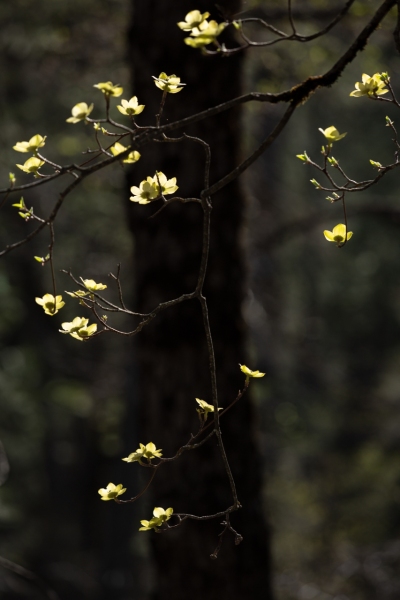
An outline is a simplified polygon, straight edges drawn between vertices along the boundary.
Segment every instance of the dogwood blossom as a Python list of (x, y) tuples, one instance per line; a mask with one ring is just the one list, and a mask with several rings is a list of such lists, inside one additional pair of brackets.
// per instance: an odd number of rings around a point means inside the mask
[(124, 99), (121, 100), (121, 105), (117, 105), (117, 109), (123, 114), (129, 116), (134, 116), (140, 114), (144, 109), (146, 105), (139, 105), (138, 100), (136, 96), (134, 96), (128, 101)]
[[(362, 82), (356, 82), (355, 87), (356, 89), (351, 92), (349, 96), (355, 97), (368, 96), (370, 97), (382, 95), (388, 93), (389, 89), (385, 87), (386, 85), (385, 81), (382, 80), (382, 74), (376, 73), (371, 77), (367, 74), (364, 73), (362, 76)], [(385, 75), (386, 81), (388, 78), (387, 73)]]
[(132, 202), (136, 202), (140, 204), (147, 204), (159, 197), (158, 186), (155, 185), (152, 177), (148, 176), (147, 178), (140, 183), (139, 187), (135, 186), (131, 186), (130, 190), (133, 195), (129, 198)]
[(76, 339), (80, 341), (86, 340), (94, 334), (97, 330), (97, 324), (95, 323), (88, 326), (88, 319), (79, 317), (75, 317), (72, 322), (66, 322), (61, 324), (62, 329), (58, 331), (64, 334), (69, 334)]
[(210, 15), (208, 12), (202, 13), (198, 10), (192, 10), (185, 16), (185, 20), (177, 23), (178, 27), (184, 31), (190, 31), (194, 28), (199, 28)]
[(142, 526), (142, 527), (139, 528), (139, 531), (149, 531), (153, 529), (157, 532), (157, 527), (161, 526), (162, 524), (161, 520), (155, 517), (153, 517), (150, 521), (146, 520), (141, 520), (140, 522)]
[[(185, 44), (190, 46), (194, 48), (201, 48), (214, 42), (226, 27), (225, 23), (218, 24), (216, 21), (213, 20), (209, 22), (205, 21), (200, 27), (192, 29), (190, 36), (184, 39)], [(206, 23), (206, 27), (204, 26)]]
[(164, 173), (157, 171), (153, 179), (154, 184), (158, 189), (158, 195), (162, 194), (163, 195), (167, 195), (175, 193), (178, 189), (178, 186), (176, 184), (177, 179), (175, 177), (168, 180)]
[(109, 96), (118, 97), (122, 95), (123, 91), (123, 87), (119, 86), (119, 84), (114, 85), (112, 82), (108, 81), (109, 82), (102, 82), (94, 85), (94, 87), (100, 90), (105, 96)]
[(75, 105), (71, 110), (72, 116), (65, 120), (69, 123), (75, 124), (83, 120), (86, 120), (90, 113), (92, 112), (94, 106), (93, 102), (89, 107), (86, 102), (82, 102)]
[(247, 378), (260, 378), (265, 376), (265, 373), (261, 373), (259, 370), (253, 371), (250, 369), (245, 365), (243, 365), (239, 364), (240, 368), (241, 371), (245, 374)]
[(154, 81), (156, 86), (163, 91), (173, 94), (180, 92), (186, 84), (180, 82), (180, 78), (173, 74), (168, 76), (165, 72), (161, 72), (158, 78), (153, 76)]
[(325, 137), (329, 143), (332, 143), (340, 140), (346, 136), (348, 132), (341, 134), (340, 134), (338, 130), (333, 126), (331, 126), (325, 129), (325, 130), (321, 128), (318, 129)]
[(156, 531), (158, 526), (159, 528), (162, 524), (170, 519), (173, 513), (173, 508), (171, 507), (165, 510), (160, 507), (155, 507), (153, 511), (154, 516), (150, 521), (146, 520), (140, 520), (142, 527), (139, 528), (139, 531), (148, 531), (152, 529)]
[(107, 285), (101, 283), (97, 284), (94, 280), (90, 279), (83, 279), (81, 276), (80, 278), (83, 284), (89, 291), (94, 292), (100, 291), (106, 289)]
[(37, 150), (45, 145), (45, 141), (47, 136), (42, 136), (36, 133), (29, 141), (17, 142), (13, 147), (13, 149), (19, 152), (30, 152), (34, 153), (38, 151)]
[[(43, 307), (45, 314), (52, 316), (56, 314), (65, 304), (62, 300), (62, 295), (53, 296), (52, 294), (45, 294), (42, 298), (38, 297), (35, 298), (36, 303)], [(37, 261), (38, 259), (42, 262), (45, 260), (40, 257), (35, 257)]]
[[(141, 155), (138, 151), (134, 150), (127, 155), (125, 159), (122, 160), (123, 163), (126, 163), (131, 164), (136, 162), (140, 159)], [(117, 156), (128, 149), (129, 148), (125, 147), (122, 143), (117, 142), (111, 147), (110, 148), (110, 152), (114, 155), (112, 156)]]
[(339, 246), (343, 244), (347, 240), (351, 239), (353, 232), (347, 231), (346, 233), (346, 226), (343, 224), (339, 224), (334, 227), (332, 231), (326, 230), (323, 232), (326, 239), (331, 242), (335, 242)]
[(121, 459), (124, 461), (129, 463), (139, 461), (145, 457), (149, 462), (154, 458), (162, 458), (162, 453), (161, 449), (157, 449), (154, 443), (151, 442), (145, 445), (141, 443), (139, 448), (135, 452), (131, 453), (128, 457)]
[(45, 164), (44, 161), (36, 157), (30, 157), (23, 165), (19, 164), (16, 165), (18, 168), (27, 173), (32, 173), (36, 175), (41, 167)]
[[(199, 414), (204, 414), (206, 415), (211, 412), (214, 412), (214, 406), (210, 404), (205, 401), (198, 398), (195, 398), (196, 402), (198, 403), (200, 408), (197, 409), (197, 412), (199, 412)], [(221, 406), (218, 410), (222, 410)]]
[(112, 483), (109, 483), (106, 488), (102, 488), (97, 491), (101, 495), (101, 500), (105, 501), (114, 500), (119, 496), (126, 492), (126, 488), (123, 488), (123, 485), (121, 484), (116, 485)]

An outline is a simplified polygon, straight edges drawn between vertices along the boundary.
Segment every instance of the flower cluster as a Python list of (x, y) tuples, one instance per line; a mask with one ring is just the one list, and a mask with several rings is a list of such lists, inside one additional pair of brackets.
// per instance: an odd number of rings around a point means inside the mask
[[(20, 169), (26, 173), (32, 173), (35, 177), (39, 177), (38, 171), (45, 162), (36, 156), (39, 149), (45, 145), (46, 136), (42, 136), (38, 134), (36, 134), (28, 141), (17, 142), (13, 147), (15, 151), (24, 153), (31, 152), (35, 155), (26, 160), (24, 164), (17, 164), (16, 166)], [(15, 183), (15, 178), (13, 175), (12, 177)], [(11, 174), (10, 175), (10, 181), (12, 181)]]
[(135, 452), (131, 453), (128, 457), (121, 459), (124, 461), (129, 463), (139, 461), (145, 458), (150, 461), (154, 458), (162, 458), (162, 453), (161, 449), (157, 449), (154, 443), (151, 442), (145, 445), (141, 443), (139, 448)]
[(209, 14), (208, 12), (202, 14), (197, 10), (193, 10), (187, 14), (184, 21), (177, 23), (178, 27), (184, 31), (190, 31), (190, 36), (184, 39), (184, 43), (194, 48), (202, 48), (212, 43), (216, 43), (217, 38), (226, 27), (226, 23), (222, 23), (218, 24), (215, 20), (207, 21)]
[(81, 277), (80, 279), (85, 287), (88, 291), (81, 290), (77, 290), (73, 292), (66, 292), (69, 296), (76, 298), (82, 298), (89, 295), (89, 292), (94, 293), (106, 289), (107, 285), (101, 283), (97, 283), (91, 279), (84, 279)]
[(350, 96), (355, 97), (367, 96), (370, 97), (378, 96), (386, 94), (389, 90), (386, 87), (387, 82), (389, 81), (389, 76), (385, 73), (376, 73), (371, 77), (367, 74), (363, 73), (362, 76), (362, 82), (355, 82), (355, 89), (350, 94)]
[(129, 197), (131, 201), (141, 204), (147, 204), (154, 200), (158, 199), (162, 195), (167, 195), (175, 193), (178, 188), (175, 177), (168, 180), (166, 176), (161, 172), (157, 171), (154, 177), (148, 177), (140, 183), (139, 187), (135, 186), (130, 187), (133, 196)]
[(94, 334), (97, 330), (97, 324), (88, 325), (88, 319), (81, 317), (75, 317), (72, 322), (66, 322), (61, 324), (62, 329), (58, 331), (64, 334), (69, 334), (76, 339), (80, 341), (86, 340)]
[(139, 528), (139, 531), (149, 531), (153, 529), (157, 532), (157, 527), (161, 526), (170, 519), (173, 513), (173, 508), (171, 507), (165, 510), (160, 507), (155, 507), (153, 511), (153, 517), (150, 521), (146, 520), (140, 520), (142, 527)]

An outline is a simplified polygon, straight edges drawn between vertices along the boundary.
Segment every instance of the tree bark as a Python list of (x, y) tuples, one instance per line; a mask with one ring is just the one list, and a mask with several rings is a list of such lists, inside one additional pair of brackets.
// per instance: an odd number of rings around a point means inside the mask
[[(173, 531), (159, 535), (143, 533), (150, 536), (156, 573), (155, 582), (149, 596), (154, 600), (187, 600), (256, 597), (271, 598), (269, 538), (262, 507), (262, 467), (256, 446), (254, 426), (254, 411), (248, 394), (232, 411), (222, 418), (222, 432), (243, 508), (232, 516), (232, 525), (245, 538), (241, 545), (235, 547), (233, 536), (225, 535), (218, 560), (210, 560), (222, 530), (221, 520), (205, 522), (188, 521)], [(141, 400), (140, 443), (152, 441), (170, 457), (198, 428), (195, 397), (212, 402), (206, 343), (199, 302), (193, 300), (163, 312), (136, 338)], [(162, 123), (190, 115), (240, 94), (241, 58), (208, 57), (182, 43), (187, 34), (175, 25), (194, 7), (187, 1), (134, 0), (134, 11), (130, 37), (129, 59), (132, 66), (133, 92), (146, 107), (139, 124), (153, 124), (162, 96), (151, 78), (163, 72), (177, 74), (187, 85), (181, 93), (167, 97)], [(234, 399), (245, 381), (237, 363), (245, 363), (246, 331), (241, 313), (246, 287), (246, 271), (243, 257), (242, 236), (245, 202), (240, 185), (235, 181), (213, 197), (210, 258), (205, 288), (215, 349), (220, 405), (224, 407)], [(135, 238), (135, 278), (137, 310), (148, 311), (158, 304), (194, 290), (199, 269), (202, 235), (202, 214), (199, 205), (175, 204), (167, 207), (154, 219), (148, 219), (161, 204), (145, 206), (129, 205), (129, 219)], [(160, 469), (152, 485), (149, 505), (143, 504), (143, 518), (149, 519), (154, 506), (173, 507), (175, 511), (202, 515), (218, 512), (232, 504), (228, 480), (221, 461), (216, 441), (213, 437), (205, 446)], [(143, 149), (140, 161), (132, 170), (129, 185), (138, 185), (141, 180), (159, 170), (170, 178), (176, 176), (180, 195), (198, 197), (203, 186), (204, 150), (200, 145), (186, 141), (180, 143), (156, 143)], [(231, 170), (240, 160), (240, 111), (236, 109), (185, 130), (188, 134), (198, 136), (210, 143), (212, 152), (211, 183)], [(213, 7), (203, 0), (194, 6), (203, 12)], [(241, 2), (231, 1), (228, 9), (239, 11)], [(211, 18), (222, 20), (215, 8)]]

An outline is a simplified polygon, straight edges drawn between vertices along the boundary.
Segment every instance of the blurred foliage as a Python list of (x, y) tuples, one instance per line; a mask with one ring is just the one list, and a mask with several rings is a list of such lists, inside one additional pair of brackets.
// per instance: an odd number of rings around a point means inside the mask
[[(400, 442), (399, 313), (400, 215), (394, 173), (364, 194), (350, 196), (347, 201), (349, 227), (355, 235), (344, 249), (330, 248), (321, 231), (343, 221), (342, 207), (325, 200), (326, 193), (316, 191), (308, 180), (320, 175), (293, 157), (304, 150), (319, 163), (324, 140), (317, 128), (333, 125), (349, 134), (333, 148), (345, 171), (360, 181), (375, 176), (368, 159), (392, 162), (394, 153), (391, 132), (384, 126), (387, 113), (397, 123), (399, 118), (393, 107), (366, 100), (363, 104), (348, 95), (362, 74), (389, 70), (395, 89), (400, 90), (398, 57), (394, 55), (392, 36), (396, 16), (392, 13), (333, 89), (319, 91), (300, 109), (274, 148), (264, 155), (246, 178), (250, 189), (250, 216), (247, 233), (251, 251), (252, 281), (245, 315), (253, 331), (253, 352), (256, 366), (269, 374), (268, 380), (259, 384), (257, 398), (265, 430), (259, 440), (266, 462), (266, 505), (275, 535), (276, 590), (278, 600), (396, 600), (400, 591), (399, 565)], [(355, 37), (379, 3), (357, 1), (342, 24), (328, 36), (307, 44), (273, 46), (274, 52), (253, 53), (248, 62), (246, 85), (254, 90), (258, 81), (263, 91), (286, 89), (307, 76), (325, 72)], [(261, 105), (247, 107), (247, 147), (253, 147), (273, 123), (279, 109)], [(297, 4), (296, 22), (300, 32), (311, 33), (319, 29), (312, 17), (314, 8), (331, 8), (331, 3), (323, 3)], [(328, 20), (318, 19), (322, 27)], [(270, 2), (258, 3), (269, 8)]]
[[(297, 113), (279, 140), (248, 173), (249, 217), (246, 227), (251, 278), (245, 313), (251, 330), (252, 365), (269, 375), (255, 386), (260, 416), (259, 444), (266, 463), (266, 506), (273, 529), (277, 600), (397, 600), (400, 592), (400, 415), (400, 271), (400, 218), (394, 172), (366, 193), (349, 198), (348, 215), (354, 238), (340, 251), (325, 241), (321, 232), (342, 221), (341, 207), (331, 204), (308, 181), (317, 174), (294, 157), (305, 150), (317, 160), (323, 140), (318, 128), (333, 125), (349, 133), (334, 151), (349, 174), (360, 179), (374, 175), (369, 159), (388, 163), (393, 155), (390, 131), (384, 127), (386, 113), (397, 122), (392, 107), (348, 96), (362, 73), (388, 70), (398, 90), (400, 69), (391, 38), (395, 22), (392, 14), (334, 88), (317, 92)], [(125, 428), (135, 429), (125, 403), (131, 344), (108, 335), (85, 347), (56, 333), (60, 320), (44, 317), (32, 298), (49, 290), (49, 272), (33, 261), (33, 255), (45, 255), (48, 241), (45, 235), (0, 263), (0, 364), (0, 435), (11, 465), (10, 477), (0, 491), (0, 554), (23, 564), (35, 565), (55, 582), (67, 582), (75, 598), (98, 598), (99, 582), (117, 594), (125, 584), (118, 566), (101, 574), (96, 552), (114, 539), (102, 510), (103, 531), (90, 532), (90, 509), (77, 520), (85, 496), (99, 504), (94, 490), (106, 483), (112, 458), (121, 454)], [(95, 114), (100, 114), (103, 99), (92, 84), (111, 79), (126, 86), (129, 81), (124, 42), (131, 9), (129, 0), (17, 0), (0, 4), (0, 50), (5, 67), (0, 71), (0, 105), (3, 117), (0, 180), (5, 181), (17, 158), (12, 145), (37, 133), (49, 136), (46, 146), (55, 160), (70, 161), (91, 144), (90, 128), (65, 124), (71, 107), (79, 101), (95, 102)], [(68, 201), (57, 225), (56, 268), (80, 267), (77, 274), (108, 283), (107, 274), (122, 259), (124, 288), (132, 293), (131, 238), (124, 221), (124, 170), (118, 166), (86, 182)], [(309, 44), (285, 44), (248, 52), (245, 90), (278, 91), (328, 69), (359, 31), (379, 3), (372, 0), (359, 0), (337, 30)], [(283, 108), (253, 103), (246, 106), (244, 148), (254, 148)], [(313, 33), (333, 15), (331, 1), (294, 2), (295, 19), (301, 32)], [(0, 228), (3, 244), (20, 238), (29, 227), (12, 209), (4, 209)], [(268, 12), (276, 25), (287, 29), (286, 2), (249, 0), (244, 7)], [(32, 191), (24, 199), (45, 207), (52, 197)], [(146, 560), (147, 546), (133, 541), (132, 548), (138, 562)], [(0, 593), (5, 597), (18, 584), (0, 576)], [(73, 289), (66, 275), (62, 276), (65, 289)], [(86, 519), (88, 531), (78, 528)]]
[[(48, 233), (44, 232), (30, 246), (8, 256), (0, 265), (0, 327), (2, 341), (0, 348), (0, 433), (11, 467), (9, 479), (0, 489), (0, 555), (29, 567), (53, 583), (63, 597), (98, 598), (101, 587), (113, 592), (129, 586), (118, 551), (112, 550), (119, 568), (110, 568), (109, 551), (111, 517), (99, 508), (96, 491), (110, 476), (110, 461), (132, 447), (123, 448), (126, 428), (133, 434), (135, 425), (126, 409), (126, 399), (133, 377), (129, 358), (133, 349), (130, 341), (111, 336), (90, 347), (58, 334), (60, 323), (76, 316), (77, 304), (71, 300), (60, 314), (50, 319), (35, 306), (34, 298), (52, 289), (48, 265), (41, 267), (32, 257), (47, 254)], [(47, 136), (45, 155), (62, 163), (79, 160), (81, 153), (93, 144), (92, 128), (66, 124), (72, 106), (83, 99), (95, 103), (95, 114), (102, 115), (105, 99), (92, 85), (107, 79), (119, 80), (129, 87), (129, 72), (124, 60), (126, 34), (131, 8), (129, 0), (32, 2), (28, 0), (0, 4), (0, 49), (3, 65), (0, 75), (0, 99), (3, 141), (0, 159), (0, 181), (6, 182), (11, 169), (20, 184), (30, 179), (14, 167), (20, 156), (11, 149), (14, 143), (38, 132)], [(125, 294), (132, 294), (132, 240), (125, 222), (124, 204), (120, 201), (125, 181), (123, 168), (118, 166), (87, 181), (70, 197), (56, 224), (55, 270), (72, 268), (75, 276), (89, 277), (108, 284), (109, 299), (117, 299), (116, 284), (107, 274), (122, 260), (122, 276)], [(19, 219), (16, 208), (3, 207), (0, 228), (3, 245), (21, 238), (34, 226)], [(32, 597), (33, 589), (2, 569), (0, 576), (0, 597)], [(39, 213), (47, 212), (60, 188), (55, 184), (43, 194), (42, 187), (24, 194), (27, 205), (34, 204)], [(58, 274), (60, 293), (77, 288), (67, 275)], [(103, 530), (94, 529), (101, 517)], [(125, 524), (129, 543), (131, 526)], [(115, 535), (121, 525), (114, 520)]]

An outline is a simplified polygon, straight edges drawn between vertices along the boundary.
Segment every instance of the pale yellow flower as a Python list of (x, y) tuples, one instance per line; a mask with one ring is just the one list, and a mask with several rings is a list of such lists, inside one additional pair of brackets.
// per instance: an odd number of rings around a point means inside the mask
[(171, 507), (165, 510), (160, 507), (155, 507), (153, 511), (154, 517), (150, 521), (146, 520), (140, 520), (142, 527), (139, 528), (139, 531), (148, 531), (152, 529), (157, 530), (157, 526), (158, 527), (162, 526), (162, 524), (170, 519), (173, 513), (173, 508)]
[(36, 175), (39, 169), (45, 164), (44, 161), (36, 157), (30, 157), (23, 165), (17, 164), (16, 166), (23, 171), (27, 173), (32, 173)]
[(184, 31), (190, 31), (194, 28), (199, 28), (203, 23), (210, 15), (210, 13), (206, 12), (202, 14), (199, 10), (191, 10), (185, 17), (185, 21), (179, 22), (177, 23), (178, 27)]
[[(135, 150), (135, 151), (130, 152), (122, 162), (125, 163), (131, 164), (137, 162), (140, 158), (141, 156), (139, 152)], [(117, 156), (128, 149), (129, 148), (125, 147), (122, 143), (117, 142), (111, 147), (110, 148), (110, 152), (114, 155), (112, 156)]]
[(364, 73), (362, 76), (362, 82), (358, 82), (354, 85), (356, 89), (349, 94), (354, 97), (367, 96), (371, 97), (376, 96), (382, 95), (388, 93), (389, 89), (385, 87), (386, 83), (382, 80), (382, 76), (380, 73), (376, 73), (371, 77)]
[(92, 102), (89, 107), (86, 102), (82, 102), (75, 105), (71, 110), (72, 116), (67, 119), (66, 118), (66, 122), (75, 124), (81, 121), (86, 119), (92, 111), (94, 106)]
[(83, 284), (89, 291), (94, 292), (100, 291), (106, 289), (107, 285), (101, 283), (97, 284), (94, 280), (90, 279), (83, 279), (81, 276), (80, 278)]
[[(218, 24), (216, 21), (213, 20), (209, 22), (205, 21), (202, 26), (192, 29), (190, 36), (184, 39), (184, 43), (194, 48), (201, 48), (214, 42), (226, 27), (225, 23)], [(205, 28), (204, 23), (207, 25)]]
[(171, 507), (165, 510), (163, 508), (159, 507), (155, 507), (153, 511), (153, 515), (157, 518), (161, 520), (161, 522), (165, 522), (170, 519), (173, 513), (173, 508)]
[(28, 141), (18, 142), (13, 147), (13, 149), (19, 152), (30, 152), (34, 153), (38, 151), (37, 150), (45, 145), (45, 141), (47, 136), (42, 137), (41, 135), (37, 134)]
[(123, 91), (123, 87), (119, 86), (119, 84), (114, 85), (112, 82), (108, 81), (109, 82), (102, 82), (94, 85), (94, 87), (98, 89), (103, 92), (104, 95), (109, 96), (118, 97), (122, 95)]
[(140, 204), (147, 204), (159, 197), (158, 185), (156, 186), (154, 182), (152, 177), (148, 176), (147, 178), (140, 183), (139, 187), (133, 185), (130, 189), (131, 193), (134, 195), (130, 197), (130, 201), (136, 202)]
[(161, 72), (158, 78), (153, 76), (156, 86), (163, 91), (173, 94), (180, 92), (186, 84), (180, 82), (180, 78), (173, 74), (169, 76), (164, 72)]
[(332, 231), (326, 230), (323, 232), (326, 239), (331, 242), (335, 242), (339, 246), (343, 244), (347, 240), (351, 239), (353, 232), (347, 231), (346, 233), (346, 226), (343, 224), (339, 224), (334, 227)]
[(88, 325), (88, 319), (79, 317), (75, 317), (72, 322), (66, 322), (61, 324), (62, 330), (59, 330), (60, 332), (65, 334), (69, 334), (76, 339), (80, 341), (86, 340), (94, 334), (97, 330), (97, 324)]
[[(214, 412), (214, 406), (210, 404), (205, 401), (198, 398), (195, 398), (196, 402), (198, 403), (200, 408), (196, 410), (201, 414), (206, 414), (206, 415), (211, 412)], [(219, 407), (218, 410), (222, 410), (222, 407)]]
[(126, 492), (126, 488), (123, 488), (123, 485), (121, 484), (116, 485), (112, 483), (109, 483), (106, 488), (102, 488), (97, 491), (101, 495), (101, 500), (105, 501), (114, 500), (119, 496)]
[(131, 453), (128, 457), (121, 459), (124, 461), (129, 463), (139, 461), (145, 457), (149, 462), (154, 458), (162, 458), (162, 453), (161, 449), (157, 449), (154, 443), (151, 442), (145, 445), (140, 442), (140, 448), (137, 449), (136, 452)]
[(348, 132), (340, 134), (338, 130), (333, 126), (331, 126), (326, 129), (319, 128), (319, 130), (325, 137), (328, 142), (331, 143), (338, 141), (345, 137), (347, 133)]
[(157, 532), (157, 527), (161, 526), (162, 525), (162, 521), (160, 519), (153, 517), (150, 521), (146, 520), (141, 520), (140, 522), (142, 526), (142, 527), (139, 528), (139, 531), (149, 531), (153, 529)]
[(248, 378), (260, 378), (265, 376), (265, 373), (261, 373), (259, 370), (253, 371), (250, 369), (245, 365), (243, 365), (239, 364), (240, 368), (240, 369), (247, 377)]
[(178, 189), (178, 186), (176, 184), (177, 179), (175, 177), (168, 180), (166, 176), (161, 172), (157, 171), (153, 179), (154, 184), (158, 190), (158, 195), (167, 195), (175, 193)]
[[(52, 316), (56, 314), (66, 303), (62, 301), (62, 296), (58, 294), (55, 298), (52, 294), (45, 294), (42, 298), (38, 297), (35, 298), (36, 303), (43, 307), (45, 314)], [(44, 261), (41, 257), (35, 257), (36, 260)]]
[(123, 114), (129, 116), (134, 116), (140, 114), (144, 109), (146, 105), (139, 105), (138, 100), (136, 96), (134, 96), (128, 101), (124, 99), (121, 100), (121, 105), (117, 105), (117, 109)]

